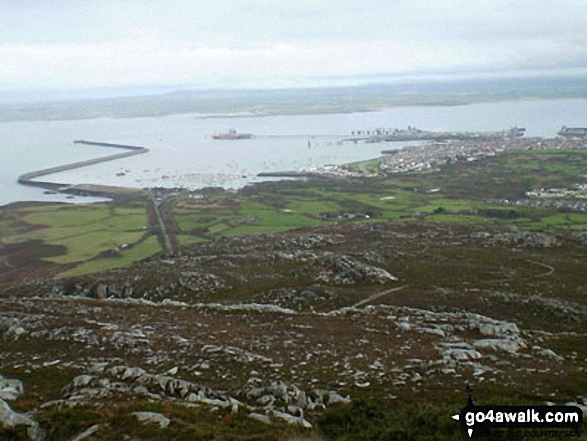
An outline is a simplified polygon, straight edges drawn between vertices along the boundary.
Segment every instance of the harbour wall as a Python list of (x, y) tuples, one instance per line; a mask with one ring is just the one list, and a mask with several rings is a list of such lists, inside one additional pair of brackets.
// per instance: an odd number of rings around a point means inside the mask
[(121, 193), (115, 190), (118, 187), (108, 187), (87, 185), (81, 186), (74, 186), (70, 184), (41, 181), (35, 179), (49, 175), (111, 161), (146, 153), (150, 150), (144, 147), (110, 143), (79, 140), (77, 140), (73, 143), (121, 149), (126, 150), (125, 152), (63, 165), (39, 170), (19, 175), (18, 182), (23, 185), (38, 187), (62, 193), (79, 194), (82, 192), (87, 195), (115, 197)]

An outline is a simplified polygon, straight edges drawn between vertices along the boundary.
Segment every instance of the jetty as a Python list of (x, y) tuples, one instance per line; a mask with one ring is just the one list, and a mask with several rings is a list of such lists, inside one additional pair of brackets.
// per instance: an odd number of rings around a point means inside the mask
[(80, 140), (74, 140), (75, 144), (98, 146), (125, 150), (124, 152), (63, 165), (39, 170), (23, 174), (18, 179), (18, 183), (24, 185), (38, 187), (55, 192), (89, 196), (114, 197), (137, 192), (143, 190), (119, 187), (88, 184), (75, 185), (64, 183), (57, 183), (37, 180), (38, 178), (49, 175), (102, 163), (108, 162), (128, 157), (146, 153), (150, 150), (144, 147), (111, 143)]

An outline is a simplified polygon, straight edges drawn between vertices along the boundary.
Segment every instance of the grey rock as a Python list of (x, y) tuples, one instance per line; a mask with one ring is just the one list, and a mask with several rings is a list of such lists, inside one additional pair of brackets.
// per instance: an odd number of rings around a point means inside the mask
[(298, 391), (295, 397), (294, 397), (296, 405), (302, 408), (305, 408), (307, 404), (307, 397), (305, 392), (303, 391)]
[(20, 394), (15, 388), (11, 387), (6, 387), (1, 390), (0, 391), (0, 399), (11, 401), (17, 399)]
[(106, 284), (99, 284), (96, 289), (96, 298), (100, 299), (104, 299), (108, 297), (109, 293), (109, 286)]
[(0, 377), (0, 398), (6, 400), (14, 400), (19, 396), (24, 393), (24, 387), (22, 381), (14, 379), (7, 379), (1, 376)]
[(240, 405), (244, 404), (243, 403), (231, 397), (229, 397), (229, 401), (231, 408), (231, 412), (233, 413), (237, 413)]
[(482, 354), (475, 349), (459, 348), (448, 348), (441, 353), (446, 358), (459, 362), (465, 361), (476, 360), (482, 358)]
[(145, 374), (145, 372), (142, 368), (136, 367), (129, 367), (124, 370), (124, 371), (121, 378), (124, 380), (129, 379), (134, 379), (140, 377), (140, 376)]
[(483, 323), (478, 323), (477, 327), (480, 333), (485, 336), (490, 336), (503, 337), (509, 335), (515, 335), (519, 334), (519, 329), (515, 323), (506, 322), (502, 322), (494, 323), (485, 322)]
[(272, 395), (263, 395), (257, 399), (257, 402), (261, 404), (263, 406), (268, 406), (272, 405), (275, 401), (275, 397)]
[(104, 373), (105, 369), (108, 364), (107, 362), (104, 362), (100, 363), (95, 363), (90, 367), (89, 372), (96, 375), (100, 375)]
[(268, 425), (271, 424), (271, 419), (266, 415), (254, 412), (249, 414), (249, 417), (256, 420)]
[(558, 355), (553, 351), (550, 349), (544, 348), (539, 351), (538, 355), (544, 357), (557, 360), (561, 360), (564, 359), (564, 358)]
[(298, 406), (293, 405), (289, 405), (288, 407), (287, 405), (287, 412), (295, 416), (297, 416), (303, 418), (304, 414), (304, 413), (303, 409)]
[(5, 340), (12, 341), (18, 340), (22, 335), (26, 334), (26, 329), (20, 325), (20, 321), (15, 318), (4, 317), (0, 317), (0, 332)]
[(351, 399), (347, 396), (346, 398), (335, 392), (330, 392), (329, 395), (328, 401), (327, 403), (329, 406), (334, 404), (339, 403), (347, 404), (351, 402)]
[(33, 422), (30, 418), (25, 415), (14, 412), (10, 407), (4, 400), (0, 400), (0, 422), (6, 427), (15, 427), (19, 425), (29, 425)]
[(275, 410), (271, 410), (274, 417), (281, 419), (287, 423), (295, 425), (299, 425), (305, 428), (312, 428), (312, 424), (308, 422), (308, 421), (301, 417), (297, 417), (284, 412), (282, 412)]
[(272, 393), (275, 398), (284, 400), (287, 404), (289, 402), (288, 389), (286, 384), (280, 381), (276, 382), (272, 382), (268, 389)]
[(482, 339), (474, 342), (475, 348), (480, 349), (488, 349), (508, 352), (509, 353), (515, 353), (523, 346), (516, 341), (508, 339)]
[(426, 333), (434, 335), (437, 335), (441, 337), (445, 337), (447, 335), (446, 334), (440, 327), (436, 326), (431, 326), (433, 327), (423, 327), (418, 330), (421, 332)]
[[(355, 259), (345, 255), (339, 256), (332, 254), (328, 254), (316, 263), (324, 269), (316, 275), (316, 280), (320, 282), (338, 284), (351, 284), (363, 281), (374, 283), (384, 284), (393, 281), (397, 281), (398, 279), (382, 268), (377, 267), (360, 262)], [(312, 267), (317, 266), (314, 263)]]
[(178, 367), (176, 366), (170, 369), (165, 373), (168, 375), (173, 375), (177, 374), (178, 370)]
[(84, 387), (90, 384), (90, 382), (96, 377), (89, 375), (82, 375), (75, 377), (72, 384), (74, 388), (77, 388)]
[(27, 432), (31, 440), (36, 441), (42, 441), (45, 436), (44, 432), (36, 421), (27, 416), (13, 411), (10, 407), (4, 400), (0, 399), (0, 424), (8, 428), (12, 428), (23, 425), (28, 426)]
[(170, 419), (159, 413), (153, 412), (133, 412), (133, 415), (135, 415), (139, 421), (145, 424), (151, 423), (158, 424), (162, 428), (166, 428), (170, 423)]
[(92, 435), (99, 430), (102, 425), (101, 424), (97, 424), (93, 426), (92, 426), (71, 440), (72, 441), (81, 441)]

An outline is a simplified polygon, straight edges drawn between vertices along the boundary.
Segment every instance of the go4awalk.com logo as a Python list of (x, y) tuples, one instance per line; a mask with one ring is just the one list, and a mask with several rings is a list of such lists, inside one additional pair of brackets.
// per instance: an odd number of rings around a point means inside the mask
[(459, 421), (469, 437), (491, 435), (494, 430), (505, 431), (503, 430), (514, 431), (523, 430), (526, 436), (549, 437), (554, 437), (558, 438), (562, 436), (573, 437), (579, 437), (583, 418), (583, 412), (578, 406), (475, 406), (470, 396), (467, 404), (460, 413), (452, 416), (454, 420)]

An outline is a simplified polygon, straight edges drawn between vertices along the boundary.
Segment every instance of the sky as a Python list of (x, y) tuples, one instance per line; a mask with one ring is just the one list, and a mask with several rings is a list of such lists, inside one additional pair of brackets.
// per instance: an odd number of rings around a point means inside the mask
[(46, 90), (156, 87), (163, 88), (267, 88), (333, 86), (395, 81), (399, 79), (518, 75), (587, 73), (587, 0), (186, 0), (160, 1), (150, 0), (1, 0), (0, 5), (0, 93)]

